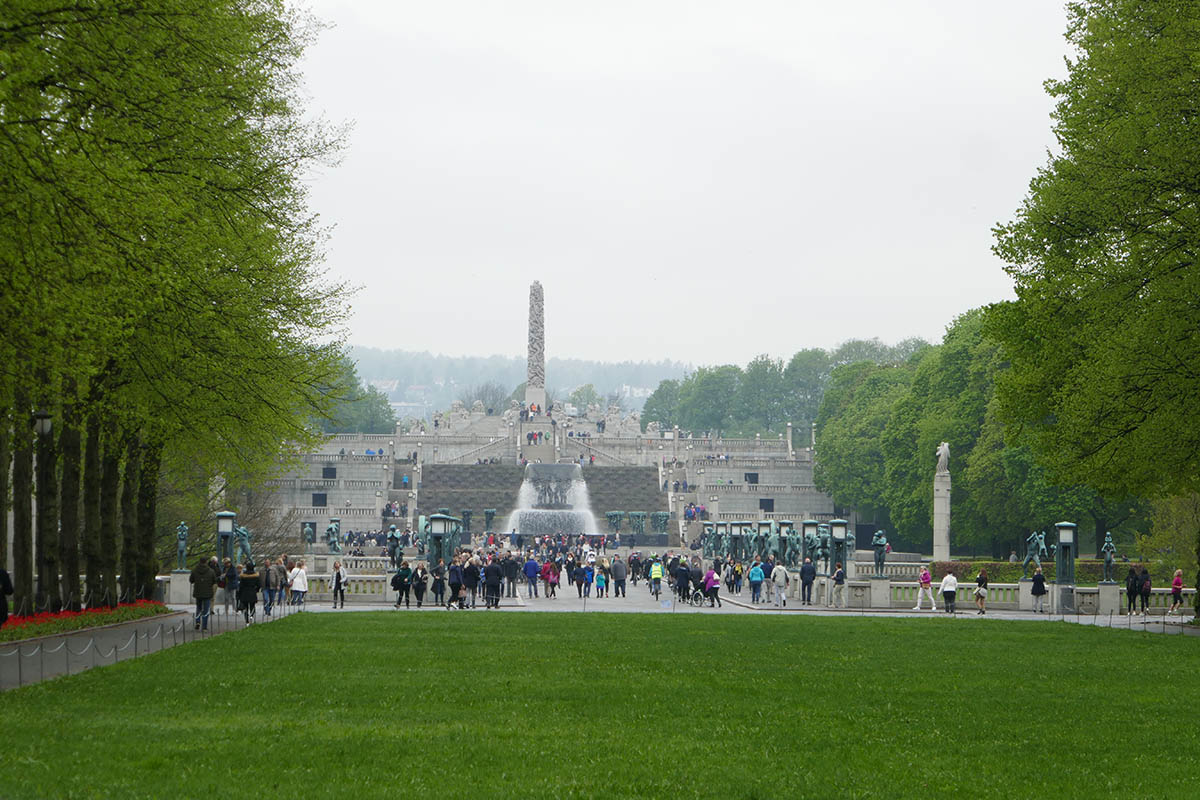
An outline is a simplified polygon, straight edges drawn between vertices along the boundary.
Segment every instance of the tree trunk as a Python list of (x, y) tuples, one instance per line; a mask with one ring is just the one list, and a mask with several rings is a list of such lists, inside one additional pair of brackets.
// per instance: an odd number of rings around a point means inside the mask
[(156, 580), (158, 569), (157, 549), (158, 539), (156, 532), (158, 487), (162, 448), (161, 444), (147, 444), (142, 447), (137, 510), (137, 589), (142, 597), (152, 598), (156, 589)]
[(54, 614), (62, 610), (60, 586), (59, 535), (57, 457), (54, 430), (44, 434), (35, 432), (37, 443), (37, 511), (36, 524), (38, 561), (37, 604), (39, 608), (46, 608)]
[(100, 524), (100, 549), (102, 561), (102, 590), (97, 599), (97, 604), (103, 606), (114, 606), (117, 601), (117, 582), (118, 544), (117, 539), (120, 475), (120, 443), (115, 422), (110, 419), (105, 421), (101, 447)]
[(59, 436), (62, 464), (60, 524), (60, 561), (62, 576), (61, 593), (64, 605), (72, 611), (80, 611), (81, 604), (79, 578), (80, 569), (79, 544), (81, 456), (81, 434), (79, 428), (79, 419), (75, 404), (71, 401), (74, 395), (74, 383), (69, 381), (65, 387), (61, 429)]
[(32, 435), (30, 424), (30, 406), (27, 395), (19, 387), (15, 392), (12, 419), (12, 442), (13, 456), (12, 479), (13, 503), (13, 552), (14, 614), (25, 615), (34, 613), (33, 556), (32, 523), (33, 458)]
[(101, 483), (102, 479), (101, 456), (101, 422), (97, 413), (93, 412), (88, 415), (86, 423), (87, 437), (84, 455), (82, 552), (84, 558), (86, 577), (84, 601), (89, 607), (95, 605), (104, 592), (103, 578), (104, 566), (101, 543)]
[(10, 465), (12, 457), (10, 432), (12, 421), (10, 411), (4, 397), (0, 394), (0, 567), (6, 568), (8, 561), (9, 522), (8, 515), (10, 506), (9, 497)]
[(125, 460), (122, 480), (121, 497), (121, 532), (122, 536), (121, 559), (121, 602), (132, 602), (138, 598), (136, 582), (137, 544), (137, 488), (141, 449), (139, 438), (136, 434), (130, 434), (126, 437), (125, 448)]

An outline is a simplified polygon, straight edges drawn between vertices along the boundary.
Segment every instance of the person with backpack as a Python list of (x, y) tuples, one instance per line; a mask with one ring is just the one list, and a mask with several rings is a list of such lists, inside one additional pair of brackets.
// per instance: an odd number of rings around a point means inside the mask
[(429, 579), (429, 573), (423, 562), (418, 564), (411, 577), (412, 590), (415, 598), (418, 610), (422, 607), (423, 598), (426, 591)]
[(393, 576), (391, 582), (391, 586), (397, 593), (397, 598), (393, 609), (399, 609), (402, 599), (406, 609), (411, 607), (410, 604), (409, 594), (412, 582), (412, 571), (406, 559), (402, 561), (399, 568)]
[[(773, 566), (771, 577), (771, 581), (774, 585), (775, 595), (775, 606), (781, 608), (786, 607), (786, 602), (787, 590), (790, 583), (790, 576), (786, 567), (781, 564)], [(811, 605), (811, 583), (809, 589), (809, 605)]]
[(1139, 579), (1141, 583), (1140, 589), (1141, 607), (1141, 615), (1146, 616), (1152, 591), (1151, 577), (1146, 566), (1143, 566)]

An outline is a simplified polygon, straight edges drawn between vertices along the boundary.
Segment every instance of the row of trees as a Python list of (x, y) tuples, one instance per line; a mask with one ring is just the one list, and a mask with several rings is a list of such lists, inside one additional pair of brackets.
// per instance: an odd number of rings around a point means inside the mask
[(848, 341), (832, 351), (816, 348), (798, 351), (787, 363), (761, 354), (743, 368), (733, 365), (702, 367), (678, 380), (663, 380), (647, 400), (642, 411), (643, 430), (650, 422), (658, 422), (665, 430), (677, 425), (682, 429), (695, 432), (717, 432), (733, 436), (784, 432), (787, 422), (792, 422), (798, 435), (805, 436), (817, 414), (833, 369), (839, 365), (864, 361), (879, 364), (899, 364), (930, 345), (924, 340), (913, 338), (889, 347), (877, 339)]
[[(316, 434), (309, 422), (334, 403), (341, 353), (335, 335), (345, 291), (322, 277), (319, 268), (321, 230), (305, 206), (304, 171), (335, 153), (338, 135), (302, 119), (295, 64), (315, 27), (277, 0), (175, 0), (49, 5), (31, 0), (7, 3), (0, 44), (7, 65), (0, 87), (0, 266), (6, 284), (0, 298), (0, 486), (12, 489), (0, 493), (0, 551), (8, 541), (7, 514), (10, 501), (17, 611), (105, 604), (153, 592), (159, 543), (174, 530), (158, 522), (158, 500), (166, 485), (187, 486), (218, 503), (226, 483), (248, 483), (275, 468), (284, 441), (306, 446)], [(34, 419), (48, 420), (51, 430), (35, 435)]]
[(984, 312), (978, 309), (955, 320), (941, 344), (921, 350), (901, 365), (880, 365), (866, 361), (837, 367), (832, 374), (818, 418), (818, 458), (814, 477), (819, 488), (830, 493), (837, 505), (856, 508), (862, 518), (892, 530), (896, 541), (920, 551), (928, 549), (932, 533), (932, 479), (937, 443), (948, 440), (952, 447), (952, 539), (956, 547), (971, 546), (1000, 557), (1018, 549), (1031, 527), (1050, 528), (1057, 520), (1073, 519), (1100, 536), (1111, 529), (1128, 545), (1145, 515), (1144, 503), (1125, 494), (1106, 496), (1083, 485), (1059, 485), (999, 416), (995, 383), (1006, 367), (999, 344), (985, 334)]

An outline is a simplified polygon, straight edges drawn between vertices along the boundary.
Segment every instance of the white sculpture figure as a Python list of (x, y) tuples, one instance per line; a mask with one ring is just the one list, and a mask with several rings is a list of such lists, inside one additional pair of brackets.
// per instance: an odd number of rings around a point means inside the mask
[(944, 441), (941, 442), (936, 451), (937, 461), (936, 472), (940, 474), (949, 472), (948, 466), (950, 451), (948, 443)]

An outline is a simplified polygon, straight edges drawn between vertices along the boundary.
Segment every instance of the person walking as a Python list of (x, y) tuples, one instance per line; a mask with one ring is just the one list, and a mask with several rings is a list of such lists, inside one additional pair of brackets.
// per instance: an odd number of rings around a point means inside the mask
[(833, 577), (833, 590), (831, 598), (831, 605), (835, 607), (846, 608), (845, 577), (845, 572), (841, 563), (837, 562), (835, 566), (835, 571)]
[(206, 631), (212, 608), (212, 602), (217, 581), (217, 576), (207, 559), (200, 559), (189, 576), (189, 581), (192, 585), (192, 592), (196, 602), (196, 609), (194, 623), (194, 629)]
[(308, 590), (308, 584), (305, 560), (302, 559), (295, 562), (295, 566), (288, 576), (288, 582), (291, 589), (291, 604), (303, 608), (305, 607), (305, 597)]
[(743, 587), (743, 581), (745, 573), (744, 567), (740, 561), (735, 564), (733, 574), (734, 582), (733, 590), (735, 594), (740, 595)]
[(437, 563), (430, 571), (430, 575), (432, 579), (433, 599), (434, 605), (441, 607), (445, 605), (446, 599), (445, 595), (447, 570), (443, 559), (439, 558)]
[(610, 568), (613, 585), (613, 597), (619, 597), (624, 598), (626, 595), (626, 583), (628, 575), (627, 566), (626, 562), (622, 560), (619, 554), (615, 554)]
[(412, 584), (412, 571), (407, 560), (402, 560), (400, 566), (392, 579), (393, 588), (397, 591), (397, 596), (394, 608), (399, 610), (402, 600), (406, 609), (411, 608), (410, 601), (410, 591)]
[(605, 571), (602, 566), (595, 571), (596, 598), (606, 597), (607, 585), (607, 580)]
[(1033, 599), (1035, 613), (1044, 613), (1044, 609), (1043, 605), (1045, 596), (1047, 592), (1044, 576), (1040, 567), (1037, 567), (1032, 578), (1033, 584), (1031, 591)]
[(747, 576), (749, 581), (752, 595), (752, 603), (756, 604), (760, 602), (761, 587), (764, 579), (763, 571), (759, 561), (756, 559), (751, 566)]
[(1177, 569), (1174, 574), (1171, 586), (1172, 596), (1172, 603), (1167, 613), (1169, 615), (1177, 614), (1182, 602), (1183, 577), (1183, 573), (1181, 569)]
[(986, 568), (981, 568), (979, 573), (976, 578), (977, 586), (973, 593), (978, 610), (977, 615), (986, 615), (986, 601), (988, 594), (988, 578)]
[(593, 584), (595, 580), (596, 572), (595, 566), (591, 563), (587, 563), (584, 569), (584, 598), (590, 597)]
[(456, 608), (461, 609), (465, 607), (462, 595), (463, 589), (463, 568), (459, 556), (455, 556), (451, 561), (448, 570), (449, 596), (447, 607), (451, 609)]
[(952, 571), (946, 574), (941, 581), (939, 589), (942, 594), (945, 607), (947, 613), (956, 613), (956, 603), (958, 584), (957, 578)]
[(548, 576), (547, 581), (548, 593), (547, 597), (557, 599), (557, 590), (560, 580), (561, 569), (556, 561), (551, 560), (547, 561), (548, 569)]
[(423, 600), (429, 581), (429, 573), (425, 566), (424, 562), (421, 562), (413, 572), (411, 578), (412, 589), (418, 610), (422, 607)]
[(347, 572), (340, 561), (335, 561), (333, 565), (333, 608), (338, 608), (340, 596), (341, 607), (344, 609), (345, 597), (345, 589), (348, 577)]
[(272, 566), (272, 561), (269, 557), (265, 557), (263, 561), (259, 566), (260, 571), (259, 573), (264, 609), (264, 616), (270, 616), (271, 612), (273, 598), (272, 594), (274, 582), (277, 580), (276, 574)]
[(481, 562), (477, 556), (469, 559), (463, 569), (463, 578), (465, 587), (469, 595), (469, 602), (472, 609), (476, 607), (476, 601), (482, 576)]
[(499, 603), (503, 571), (497, 560), (492, 558), (484, 569), (485, 609), (499, 608)]
[(936, 611), (936, 603), (931, 586), (931, 574), (927, 565), (923, 565), (919, 574), (919, 585), (917, 603), (913, 610), (922, 611), (922, 601), (927, 595), (930, 602), (931, 611)]
[(1137, 600), (1140, 595), (1140, 583), (1138, 574), (1135, 568), (1131, 565), (1129, 568), (1125, 581), (1125, 585), (1127, 601), (1127, 615), (1134, 615), (1136, 607)]
[(261, 586), (260, 576), (255, 570), (255, 564), (251, 561), (245, 561), (238, 585), (238, 601), (244, 616), (244, 621), (246, 625), (254, 624), (258, 596)]
[(504, 577), (505, 593), (506, 597), (511, 598), (517, 598), (517, 586), (521, 570), (521, 566), (511, 552), (506, 553), (501, 563), (502, 571)]
[(717, 571), (715, 562), (709, 569), (704, 576), (703, 581), (704, 590), (710, 606), (721, 607), (721, 602), (719, 596), (719, 591), (721, 583), (720, 576)]
[(800, 573), (802, 596), (802, 605), (812, 606), (812, 590), (816, 575), (816, 569), (810, 558), (806, 557), (800, 569)]
[(537, 583), (540, 569), (531, 552), (523, 567), (523, 573), (526, 579), (527, 587), (527, 598), (534, 598), (538, 597), (538, 588)]
[(0, 627), (3, 627), (9, 616), (8, 596), (14, 594), (14, 589), (9, 574), (2, 564), (0, 564)]
[[(781, 608), (786, 607), (786, 602), (787, 590), (790, 583), (790, 576), (786, 567), (781, 564), (775, 564), (772, 570), (771, 577), (771, 581), (774, 585), (774, 594), (776, 607)], [(809, 605), (811, 605), (811, 583), (809, 589), (809, 596), (810, 600)]]
[(223, 610), (227, 616), (232, 605), (236, 611), (236, 602), (238, 582), (238, 571), (230, 558), (225, 558), (221, 577), (217, 586), (222, 590)]
[(1139, 577), (1140, 583), (1141, 615), (1146, 616), (1152, 591), (1151, 577), (1146, 566), (1144, 566)]

